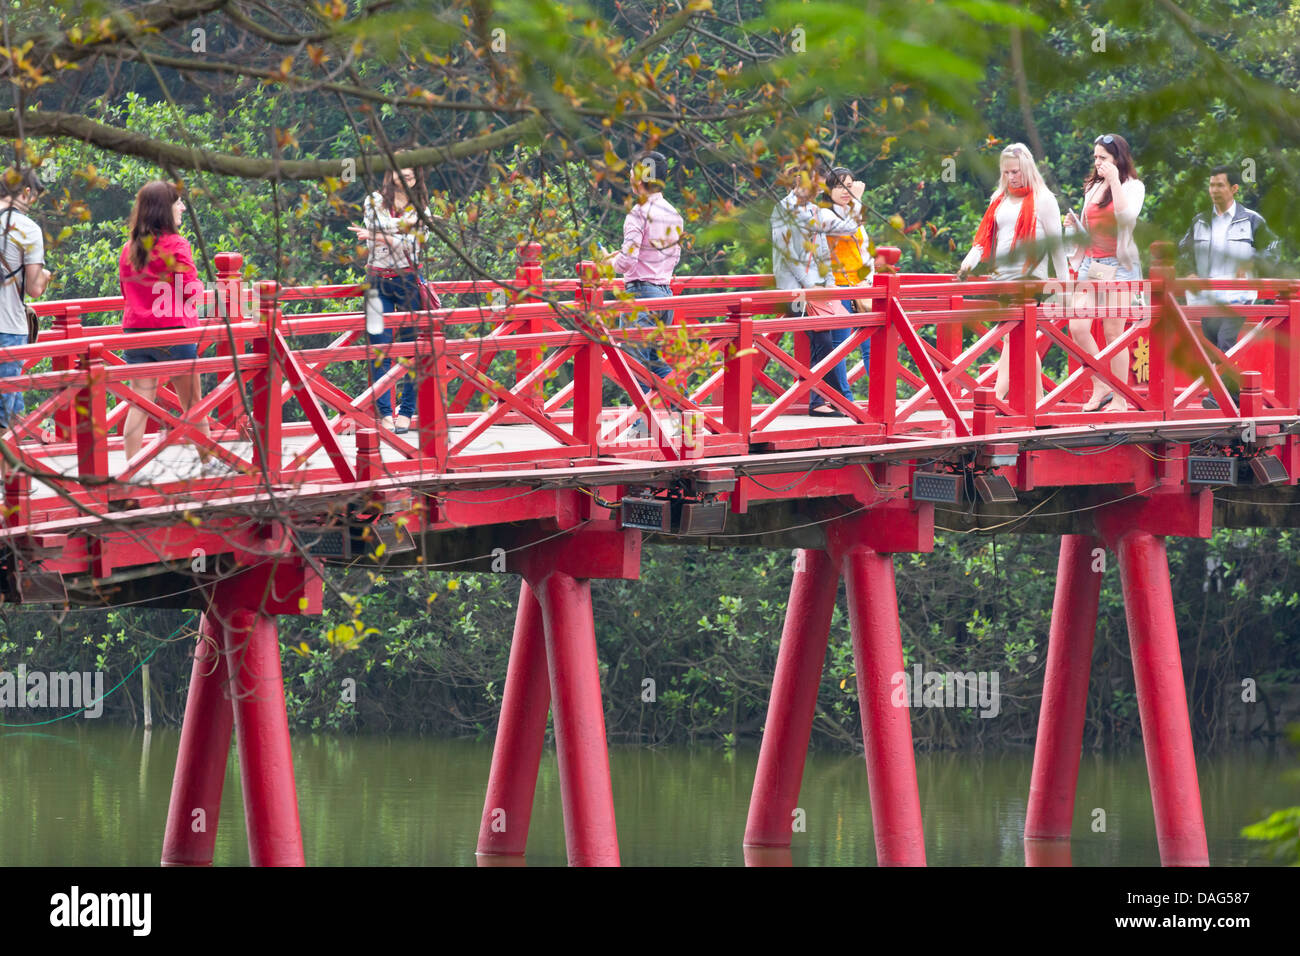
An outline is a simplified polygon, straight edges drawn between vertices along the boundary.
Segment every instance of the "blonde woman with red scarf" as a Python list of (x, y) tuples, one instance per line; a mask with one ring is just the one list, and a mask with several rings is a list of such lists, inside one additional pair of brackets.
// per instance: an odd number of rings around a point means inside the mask
[[(957, 278), (963, 280), (984, 261), (991, 261), (989, 280), (1048, 279), (1047, 262), (1050, 257), (1057, 280), (1069, 281), (1068, 265), (1062, 244), (1062, 221), (1058, 201), (1046, 185), (1028, 148), (1016, 142), (1006, 147), (1000, 156), (1000, 182), (981, 221), (971, 249), (961, 264)], [(1004, 399), (1009, 388), (1009, 354), (1004, 344), (997, 366), (996, 397)], [(1041, 374), (1037, 379), (1038, 399), (1042, 398)]]

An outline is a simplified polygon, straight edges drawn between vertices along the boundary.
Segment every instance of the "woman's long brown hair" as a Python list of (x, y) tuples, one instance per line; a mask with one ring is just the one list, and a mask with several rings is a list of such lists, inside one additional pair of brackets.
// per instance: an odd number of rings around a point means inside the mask
[(427, 189), (425, 184), (423, 168), (415, 168), (415, 183), (409, 188), (401, 181), (397, 170), (386, 170), (383, 176), (380, 192), (385, 207), (391, 216), (397, 216), (400, 211), (395, 206), (395, 196), (400, 185), (411, 204), (417, 208), (421, 208), (427, 201)]
[[(1117, 169), (1119, 180), (1121, 184), (1129, 179), (1138, 179), (1129, 144), (1123, 137), (1117, 134), (1110, 134), (1112, 142), (1108, 143), (1103, 142), (1104, 137), (1100, 137), (1095, 141), (1094, 146), (1099, 145), (1110, 155)], [(1094, 163), (1089, 177), (1084, 181), (1084, 195), (1097, 183), (1103, 182), (1102, 176), (1098, 175)], [(1108, 185), (1099, 198), (1098, 207), (1103, 208), (1109, 204), (1112, 199), (1110, 187)]]
[(130, 236), (130, 260), (136, 271), (143, 271), (149, 259), (150, 251), (160, 237), (176, 232), (173, 206), (180, 197), (179, 190), (171, 183), (163, 181), (151, 181), (142, 186), (136, 196), (129, 222)]

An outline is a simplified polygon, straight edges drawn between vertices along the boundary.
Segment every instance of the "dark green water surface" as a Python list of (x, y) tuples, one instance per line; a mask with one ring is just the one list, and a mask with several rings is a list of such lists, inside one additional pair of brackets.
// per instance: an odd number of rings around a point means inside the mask
[[(491, 754), (491, 743), (413, 738), (298, 736), (293, 743), (303, 836), (309, 866), (475, 866), (474, 852)], [(142, 730), (85, 722), (6, 732), (0, 739), (0, 865), (153, 865), (158, 863), (179, 735), (175, 729)], [(757, 751), (615, 748), (610, 758), (623, 865), (743, 865), (742, 841)], [(928, 863), (932, 865), (1025, 865), (1022, 834), (1032, 757), (1027, 753), (919, 755), (917, 759)], [(1141, 754), (1083, 756), (1070, 857), (1075, 866), (1159, 865), (1145, 763)], [(812, 753), (806, 767), (800, 805), (806, 812), (806, 832), (793, 834), (794, 865), (870, 866), (876, 863), (867, 780), (862, 756)], [(1198, 767), (1212, 865), (1243, 865), (1267, 862), (1239, 830), (1277, 808), (1300, 802), (1300, 794), (1280, 779), (1290, 760), (1261, 750), (1199, 760)], [(552, 750), (543, 759), (528, 849), (529, 865), (562, 865), (565, 861), (559, 782)], [(237, 764), (232, 750), (217, 837), (216, 864), (248, 864)], [(1105, 832), (1093, 832), (1094, 809), (1105, 810)]]

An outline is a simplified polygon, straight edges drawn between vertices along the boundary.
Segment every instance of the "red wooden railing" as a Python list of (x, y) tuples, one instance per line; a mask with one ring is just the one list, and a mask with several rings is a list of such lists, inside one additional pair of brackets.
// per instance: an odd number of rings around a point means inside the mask
[[(53, 321), (35, 344), (0, 351), (0, 357), (24, 361), (24, 375), (0, 381), (0, 392), (26, 391), (33, 406), (1, 439), (16, 476), (6, 498), (11, 514), (56, 516), (109, 509), (115, 499), (184, 494), (189, 497), (369, 480), (381, 473), (419, 478), (521, 467), (561, 467), (611, 458), (668, 461), (813, 447), (838, 447), (949, 436), (987, 439), (1007, 430), (1296, 415), (1300, 408), (1300, 283), (1273, 279), (1183, 282), (1159, 264), (1143, 287), (1146, 302), (1128, 310), (1122, 335), (1094, 357), (1075, 345), (1068, 332), (1069, 311), (1037, 299), (1056, 291), (1056, 302), (1073, 301), (1074, 284), (965, 282), (940, 275), (888, 275), (858, 289), (773, 290), (768, 275), (680, 277), (671, 298), (634, 302), (615, 298), (622, 283), (602, 280), (588, 263), (574, 279), (544, 278), (537, 244), (528, 244), (512, 281), (434, 282), (439, 294), (477, 297), (477, 304), (386, 317), (389, 327), (414, 326), (416, 341), (368, 347), (360, 310), (284, 313), (286, 303), (354, 303), (362, 286), (277, 287), (273, 281), (247, 285), (237, 253), (217, 255), (218, 281), (200, 328), (131, 335), (131, 347), (193, 342), (200, 347), (197, 361), (157, 364), (150, 374), (214, 373), (220, 381), (185, 415), (170, 390), (148, 403), (129, 384), (141, 373), (114, 354), (129, 344), (119, 325), (84, 325), (86, 316), (121, 313), (121, 297), (40, 303), (36, 310)], [(1257, 289), (1266, 304), (1231, 307), (1247, 319), (1240, 341), (1225, 357), (1199, 334), (1199, 319), (1214, 309), (1179, 304), (1186, 289)], [(224, 478), (164, 478), (150, 487), (132, 484), (161, 453), (189, 441), (240, 472)], [(417, 375), (418, 411), (413, 431), (402, 436), (380, 426), (374, 399), (407, 371)], [(110, 470), (109, 454), (120, 450), (125, 411), (135, 403), (161, 425), (133, 460)], [(370, 387), (348, 395), (327, 373), (384, 352), (403, 361)], [(847, 401), (823, 380), (830, 369), (871, 340), (871, 369), (854, 364), (849, 381), (868, 379), (865, 401)], [(846, 317), (796, 318), (784, 314), (796, 293), (811, 302), (850, 297), (873, 302), (871, 311)], [(671, 359), (676, 340), (690, 353), (660, 380), (618, 346), (655, 340)], [(806, 330), (849, 328), (852, 334), (829, 356), (810, 368)], [(1129, 402), (1129, 411), (1080, 412), (1095, 375)], [(668, 342), (653, 330), (617, 327), (620, 314), (672, 308)], [(1056, 346), (1069, 358), (1064, 375), (1037, 374), (1035, 359)], [(802, 415), (815, 390), (845, 417), (813, 422)], [(1121, 380), (1109, 370), (1113, 355), (1136, 348), (1138, 375)], [(1009, 390), (999, 399), (991, 359), (1003, 347), (1009, 352)], [(528, 438), (497, 448), (501, 425), (532, 425)], [(601, 398), (609, 379), (624, 405), (606, 409)], [(631, 430), (639, 416), (651, 424), (647, 438)], [(214, 425), (209, 439), (195, 427), (207, 416)], [(328, 339), (324, 345), (297, 345), (311, 335)], [(1219, 410), (1200, 407), (1206, 394), (1216, 397)], [(654, 386), (643, 396), (637, 378)], [(285, 420), (294, 405), (302, 420)]]

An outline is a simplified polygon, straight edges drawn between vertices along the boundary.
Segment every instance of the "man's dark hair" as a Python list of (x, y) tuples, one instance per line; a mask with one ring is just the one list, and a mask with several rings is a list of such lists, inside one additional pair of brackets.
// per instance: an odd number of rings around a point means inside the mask
[(34, 169), (29, 166), (20, 170), (10, 166), (0, 176), (0, 198), (6, 199), (20, 196), (25, 189), (30, 189), (38, 196), (45, 191), (45, 186), (40, 181)]
[(1221, 174), (1225, 175), (1229, 184), (1240, 186), (1241, 184), (1240, 172), (1237, 168), (1229, 165), (1217, 165), (1211, 169), (1210, 174), (1211, 179), (1215, 176)]
[(667, 180), (667, 159), (663, 154), (657, 151), (648, 151), (638, 156), (634, 163), (634, 175), (639, 177), (644, 187), (650, 191), (662, 191)]

